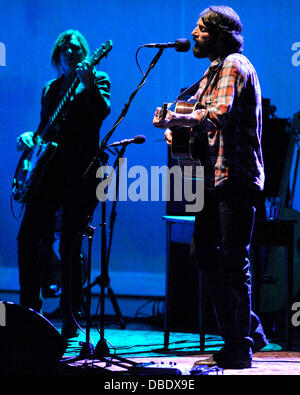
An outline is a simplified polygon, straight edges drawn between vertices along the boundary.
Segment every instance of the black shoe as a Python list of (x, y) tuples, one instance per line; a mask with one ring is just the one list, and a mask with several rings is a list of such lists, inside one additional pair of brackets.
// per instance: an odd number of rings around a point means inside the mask
[(267, 345), (269, 344), (267, 340), (264, 336), (253, 336), (253, 339), (254, 343), (252, 347), (252, 352), (254, 353), (258, 352), (262, 349)]
[(229, 352), (224, 349), (224, 348), (219, 351), (213, 354), (213, 358), (216, 363), (218, 367), (225, 369), (240, 369), (251, 368), (252, 366), (252, 355), (249, 355), (249, 353), (243, 353)]

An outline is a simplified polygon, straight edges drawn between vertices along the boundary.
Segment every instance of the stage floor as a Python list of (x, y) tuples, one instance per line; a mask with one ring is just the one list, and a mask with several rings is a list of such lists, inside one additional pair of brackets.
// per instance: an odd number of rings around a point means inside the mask
[[(214, 333), (207, 333), (205, 337), (205, 351), (200, 353), (200, 334), (194, 333), (170, 332), (168, 348), (164, 348), (164, 334), (162, 318), (156, 319), (153, 315), (151, 304), (142, 305), (143, 309), (139, 308), (135, 310), (137, 302), (133, 303), (132, 311), (137, 313), (129, 316), (124, 314), (125, 327), (122, 327), (115, 314), (105, 316), (104, 333), (104, 341), (109, 349), (109, 356), (99, 360), (99, 353), (83, 357), (82, 352), (86, 341), (85, 320), (79, 322), (81, 329), (78, 336), (70, 339), (61, 361), (61, 365), (55, 374), (80, 375), (90, 374), (102, 376), (111, 375), (109, 376), (153, 374), (153, 370), (160, 376), (173, 375), (177, 373), (181, 375), (191, 375), (191, 371), (195, 362), (200, 360), (203, 367), (203, 374), (220, 375), (255, 375), (259, 376), (280, 375), (300, 375), (300, 333), (299, 328), (295, 328), (294, 332), (292, 349), (286, 350), (286, 340), (284, 336), (284, 330), (268, 335), (269, 345), (259, 352), (254, 354), (252, 368), (236, 370), (208, 371), (212, 368), (211, 361), (212, 354), (223, 346), (222, 338)], [(101, 328), (99, 316), (93, 316), (90, 333), (90, 340), (93, 350), (98, 350)], [(44, 315), (60, 334), (62, 326), (60, 316), (56, 317), (55, 309), (50, 313)], [(139, 371), (134, 370), (139, 362)], [(143, 306), (148, 306), (149, 311), (145, 310)], [(120, 363), (124, 358), (126, 363)]]
[[(260, 352), (254, 354), (252, 368), (248, 369), (231, 370), (227, 369), (219, 371), (213, 368), (211, 361), (213, 352), (221, 348), (223, 344), (222, 340), (219, 336), (207, 334), (205, 338), (205, 351), (200, 353), (199, 334), (171, 332), (168, 349), (164, 349), (164, 332), (149, 325), (131, 322), (122, 330), (116, 325), (106, 325), (104, 332), (104, 338), (110, 352), (110, 357), (98, 360), (97, 354), (93, 357), (81, 358), (82, 344), (86, 342), (86, 336), (84, 332), (80, 332), (79, 336), (69, 340), (68, 347), (63, 357), (64, 361), (70, 360), (69, 366), (73, 366), (75, 374), (83, 373), (86, 368), (90, 371), (93, 366), (93, 373), (118, 375), (123, 373), (130, 374), (151, 374), (155, 367), (157, 375), (191, 375), (191, 371), (195, 362), (199, 360), (203, 368), (203, 374), (220, 375), (300, 375), (300, 340), (296, 335), (292, 351), (284, 350), (284, 342), (274, 342), (271, 338), (269, 345)], [(99, 329), (93, 327), (90, 332), (91, 343), (95, 352), (99, 344), (100, 335)], [(135, 370), (137, 363), (143, 364)], [(111, 361), (111, 367), (106, 363)], [(59, 329), (59, 322), (55, 326)], [(71, 361), (75, 357), (78, 361)]]

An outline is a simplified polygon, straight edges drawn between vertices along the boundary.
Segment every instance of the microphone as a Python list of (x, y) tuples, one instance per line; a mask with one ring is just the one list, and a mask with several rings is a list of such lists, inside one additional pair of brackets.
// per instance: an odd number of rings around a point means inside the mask
[(136, 144), (140, 144), (144, 143), (146, 139), (145, 136), (141, 135), (138, 135), (133, 138), (129, 139), (124, 139), (120, 141), (115, 142), (107, 146), (107, 148), (113, 147), (120, 146), (128, 145), (132, 143)]
[(154, 48), (163, 48), (161, 49), (170, 48), (174, 48), (179, 52), (187, 52), (190, 48), (190, 43), (188, 39), (180, 38), (182, 39), (178, 39), (174, 42), (162, 43), (151, 43), (143, 45), (143, 47)]

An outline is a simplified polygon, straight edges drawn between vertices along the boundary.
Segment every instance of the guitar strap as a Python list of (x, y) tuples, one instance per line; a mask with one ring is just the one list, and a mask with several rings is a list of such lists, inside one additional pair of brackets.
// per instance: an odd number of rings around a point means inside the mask
[(207, 78), (207, 82), (198, 100), (198, 103), (200, 103), (203, 96), (207, 90), (213, 79), (217, 74), (216, 71), (219, 72), (223, 63), (223, 61), (218, 64), (217, 65), (212, 67), (207, 74), (206, 74), (199, 80), (191, 86), (186, 89), (182, 92), (176, 97), (175, 102), (179, 101), (180, 100), (187, 95), (192, 95), (196, 93), (199, 87), (200, 82), (205, 78)]
[(175, 102), (177, 102), (184, 98), (187, 95), (192, 95), (196, 93), (199, 87), (200, 82), (207, 76), (205, 74), (203, 77), (191, 86), (186, 89), (182, 92), (176, 97)]
[[(195, 138), (196, 138), (195, 144), (192, 145), (196, 151), (201, 163), (206, 166), (206, 171), (211, 171), (209, 164), (208, 153), (209, 148), (207, 134), (203, 133), (199, 133)], [(200, 82), (206, 77), (207, 81), (205, 86), (201, 93), (197, 103), (201, 103), (202, 98), (214, 79), (215, 79), (214, 83), (218, 82), (217, 81), (217, 76), (220, 72), (223, 61), (218, 64), (210, 69), (207, 74), (206, 74), (195, 84), (186, 90), (192, 90), (198, 83), (198, 87)], [(198, 89), (193, 93), (195, 94), (197, 91)], [(201, 131), (201, 125), (200, 128)], [(205, 117), (206, 118), (207, 114)]]

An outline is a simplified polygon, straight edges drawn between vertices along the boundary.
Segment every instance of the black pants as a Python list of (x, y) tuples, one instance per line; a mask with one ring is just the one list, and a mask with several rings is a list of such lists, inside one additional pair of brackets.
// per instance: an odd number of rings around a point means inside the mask
[(242, 349), (251, 351), (251, 347), (256, 337), (265, 336), (259, 319), (251, 309), (251, 281), (249, 255), (250, 244), (255, 216), (257, 196), (258, 192), (241, 184), (227, 183), (222, 187), (211, 192), (205, 191), (204, 209), (196, 215), (195, 229), (191, 245), (191, 254), (194, 264), (202, 271), (204, 282), (211, 299), (214, 304), (221, 333), (224, 340), (225, 346), (238, 350)]
[[(42, 303), (40, 295), (43, 273), (43, 263), (39, 258), (40, 246), (49, 235), (49, 231), (54, 231), (57, 210), (61, 210), (61, 234), (59, 250), (62, 262), (62, 268), (61, 275), (62, 283), (61, 306), (64, 322), (69, 323), (72, 319), (72, 314), (78, 312), (80, 308), (82, 293), (82, 280), (81, 255), (82, 235), (97, 205), (96, 192), (96, 180), (87, 182), (82, 180), (73, 183), (69, 180), (63, 180), (58, 172), (49, 170), (45, 176), (38, 192), (26, 207), (18, 236), (18, 256), (20, 291), (20, 304), (40, 311)], [(45, 252), (43, 256), (47, 260)]]

